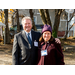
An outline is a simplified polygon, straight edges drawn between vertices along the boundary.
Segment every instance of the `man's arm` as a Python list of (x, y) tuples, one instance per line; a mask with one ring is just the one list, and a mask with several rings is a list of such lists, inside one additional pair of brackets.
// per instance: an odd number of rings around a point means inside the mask
[(17, 38), (15, 34), (14, 39), (13, 45), (12, 56), (12, 60), (13, 64), (12, 62), (13, 65), (18, 65), (19, 64), (18, 59), (18, 50), (19, 48)]

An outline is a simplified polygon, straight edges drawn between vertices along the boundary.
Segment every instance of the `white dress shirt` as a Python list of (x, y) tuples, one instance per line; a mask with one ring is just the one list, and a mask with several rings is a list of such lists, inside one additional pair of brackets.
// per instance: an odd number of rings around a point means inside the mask
[[(29, 33), (31, 34), (29, 35), (32, 42), (32, 38), (31, 31)], [(28, 37), (28, 32), (25, 31), (26, 37)]]

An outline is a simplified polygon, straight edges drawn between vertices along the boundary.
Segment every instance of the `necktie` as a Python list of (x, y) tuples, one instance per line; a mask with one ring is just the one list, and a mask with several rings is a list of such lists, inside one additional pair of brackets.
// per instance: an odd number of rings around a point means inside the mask
[(31, 42), (30, 35), (29, 37), (30, 33), (28, 33), (28, 40), (30, 44), (31, 45), (32, 45)]

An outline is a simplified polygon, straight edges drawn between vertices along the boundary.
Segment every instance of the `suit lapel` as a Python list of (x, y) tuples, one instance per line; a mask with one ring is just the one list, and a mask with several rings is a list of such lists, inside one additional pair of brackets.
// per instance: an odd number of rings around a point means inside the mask
[[(32, 47), (34, 45), (35, 37), (34, 31), (32, 30), (31, 29), (32, 41)], [(29, 44), (29, 43), (24, 30), (23, 29), (22, 34), (23, 38), (25, 39), (28, 44)]]
[(28, 42), (26, 43), (29, 43), (24, 30), (23, 29), (22, 34), (23, 38)]

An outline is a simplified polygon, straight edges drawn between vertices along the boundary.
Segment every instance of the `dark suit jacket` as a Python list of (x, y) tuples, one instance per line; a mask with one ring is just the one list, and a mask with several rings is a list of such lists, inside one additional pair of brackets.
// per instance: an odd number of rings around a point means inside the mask
[(13, 64), (16, 65), (35, 65), (37, 60), (37, 52), (38, 54), (37, 50), (38, 52), (38, 47), (34, 46), (34, 41), (37, 40), (35, 41), (39, 42), (39, 38), (41, 35), (41, 33), (33, 31), (34, 30), (31, 30), (32, 38), (32, 48), (30, 45), (25, 34), (24, 29), (23, 31), (19, 33), (14, 36), (14, 40), (12, 54)]

